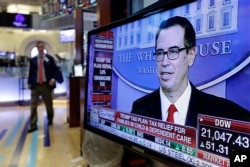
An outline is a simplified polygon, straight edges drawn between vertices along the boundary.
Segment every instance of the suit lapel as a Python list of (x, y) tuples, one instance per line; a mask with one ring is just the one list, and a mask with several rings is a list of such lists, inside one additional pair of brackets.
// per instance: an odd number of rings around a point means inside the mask
[(185, 125), (195, 127), (196, 129), (197, 125), (197, 112), (202, 112), (199, 110), (201, 110), (199, 106), (199, 101), (200, 99), (198, 90), (191, 84), (191, 95), (187, 113)]
[[(160, 94), (160, 90), (158, 88), (153, 94), (154, 103), (151, 105), (153, 113), (151, 114), (154, 116), (151, 116), (157, 119), (162, 119), (161, 106)], [(149, 102), (149, 104), (151, 103), (153, 102)]]

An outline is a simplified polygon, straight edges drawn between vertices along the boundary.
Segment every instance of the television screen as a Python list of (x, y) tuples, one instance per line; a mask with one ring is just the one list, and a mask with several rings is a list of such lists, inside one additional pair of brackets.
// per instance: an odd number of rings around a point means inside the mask
[(3, 59), (7, 58), (7, 52), (3, 51), (0, 51), (0, 58)]
[(31, 15), (16, 13), (12, 13), (0, 12), (0, 26), (6, 27), (23, 28), (32, 28), (32, 17)]
[(85, 75), (84, 70), (83, 64), (74, 64), (73, 67), (73, 77), (83, 77)]
[[(123, 20), (93, 30), (88, 33), (88, 51), (84, 127), (89, 130), (109, 139), (120, 143), (126, 147), (147, 157), (166, 163), (173, 160), (177, 163), (194, 166), (231, 166), (230, 156), (233, 151), (249, 150), (250, 138), (250, 91), (247, 91), (250, 84), (250, 23), (249, 11), (250, 1), (246, 0), (220, 0), (212, 1), (208, 0), (196, 1), (179, 1), (175, 0), (160, 6), (146, 10)], [(184, 28), (176, 25), (176, 21), (184, 19), (189, 21), (195, 31), (196, 45), (188, 39), (184, 40)], [(169, 120), (165, 121), (171, 111), (164, 113), (163, 109), (169, 107), (165, 106), (173, 101), (179, 111)], [(156, 37), (160, 25), (164, 26), (173, 25), (160, 31), (156, 41)], [(185, 35), (193, 39), (191, 31)], [(188, 74), (185, 73), (184, 68), (189, 68)], [(184, 80), (188, 76), (188, 82), (178, 82)], [(177, 40), (182, 36), (182, 42)], [(180, 84), (182, 89), (176, 89)], [(162, 22), (169, 19), (169, 22)]]
[(90, 0), (90, 2), (88, 3), (92, 4), (96, 3), (96, 0)]
[(65, 30), (60, 30), (60, 41), (61, 43), (74, 42), (75, 40), (75, 29), (67, 29)]

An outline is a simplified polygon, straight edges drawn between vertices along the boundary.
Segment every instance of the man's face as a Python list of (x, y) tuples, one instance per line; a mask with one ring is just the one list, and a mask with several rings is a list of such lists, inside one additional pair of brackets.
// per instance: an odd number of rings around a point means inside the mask
[[(173, 60), (169, 60), (166, 54), (164, 57), (162, 61), (157, 62), (157, 67), (159, 80), (162, 87), (164, 91), (170, 92), (179, 91), (184, 91), (187, 85), (188, 81), (188, 68), (193, 64), (196, 52), (195, 48), (191, 48), (187, 54), (186, 50), (183, 50), (179, 52), (179, 56), (177, 59)], [(162, 29), (159, 35), (158, 39), (156, 42), (156, 50), (162, 50), (166, 51), (170, 48), (184, 48), (184, 30), (181, 26), (177, 25), (176, 25), (163, 30)]]
[(45, 47), (43, 43), (39, 43), (37, 46), (38, 51), (39, 55), (43, 55), (44, 53), (44, 49)]

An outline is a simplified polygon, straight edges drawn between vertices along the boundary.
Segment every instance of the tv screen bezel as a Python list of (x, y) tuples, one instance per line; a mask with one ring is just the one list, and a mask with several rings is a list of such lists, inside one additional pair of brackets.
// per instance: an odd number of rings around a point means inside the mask
[[(147, 148), (137, 144), (111, 134), (101, 130), (93, 127), (87, 124), (88, 113), (87, 110), (88, 105), (84, 105), (84, 128), (96, 134), (104, 137), (120, 144), (124, 146), (124, 147), (137, 153), (148, 158), (156, 160), (163, 163), (176, 163), (180, 166), (187, 166), (187, 164), (171, 157), (166, 156), (162, 154), (156, 152)], [(99, 32), (101, 32), (112, 29), (112, 28), (137, 20), (162, 11), (168, 10), (182, 6), (196, 1), (197, 0), (173, 0), (169, 1), (159, 1), (140, 11), (126, 18), (98, 28), (92, 30), (88, 32), (88, 44), (90, 44), (90, 36)], [(87, 49), (87, 57), (86, 61), (87, 61), (86, 71), (85, 104), (88, 104), (88, 98), (92, 98), (88, 96), (88, 81), (89, 73), (88, 75), (89, 67), (89, 49)]]

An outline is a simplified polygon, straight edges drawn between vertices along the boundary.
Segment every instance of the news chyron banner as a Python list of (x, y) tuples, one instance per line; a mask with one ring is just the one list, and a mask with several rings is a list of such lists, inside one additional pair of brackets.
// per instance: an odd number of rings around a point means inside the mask
[[(199, 115), (198, 124), (198, 128), (188, 127), (146, 117), (117, 111), (112, 109), (98, 106), (92, 106), (90, 112), (90, 124), (97, 128), (130, 141), (134, 143), (179, 160), (183, 162), (194, 166), (221, 167), (226, 167), (230, 166), (230, 158), (231, 150), (249, 150), (250, 128), (250, 123), (248, 122), (239, 121), (204, 115)], [(140, 149), (135, 146), (135, 149)]]
[(93, 76), (93, 84), (92, 99), (93, 105), (99, 105), (103, 106), (110, 107), (111, 103), (111, 99), (112, 95), (111, 91), (112, 71), (112, 67), (113, 47), (113, 33), (108, 31), (102, 33), (94, 38), (94, 45)]

